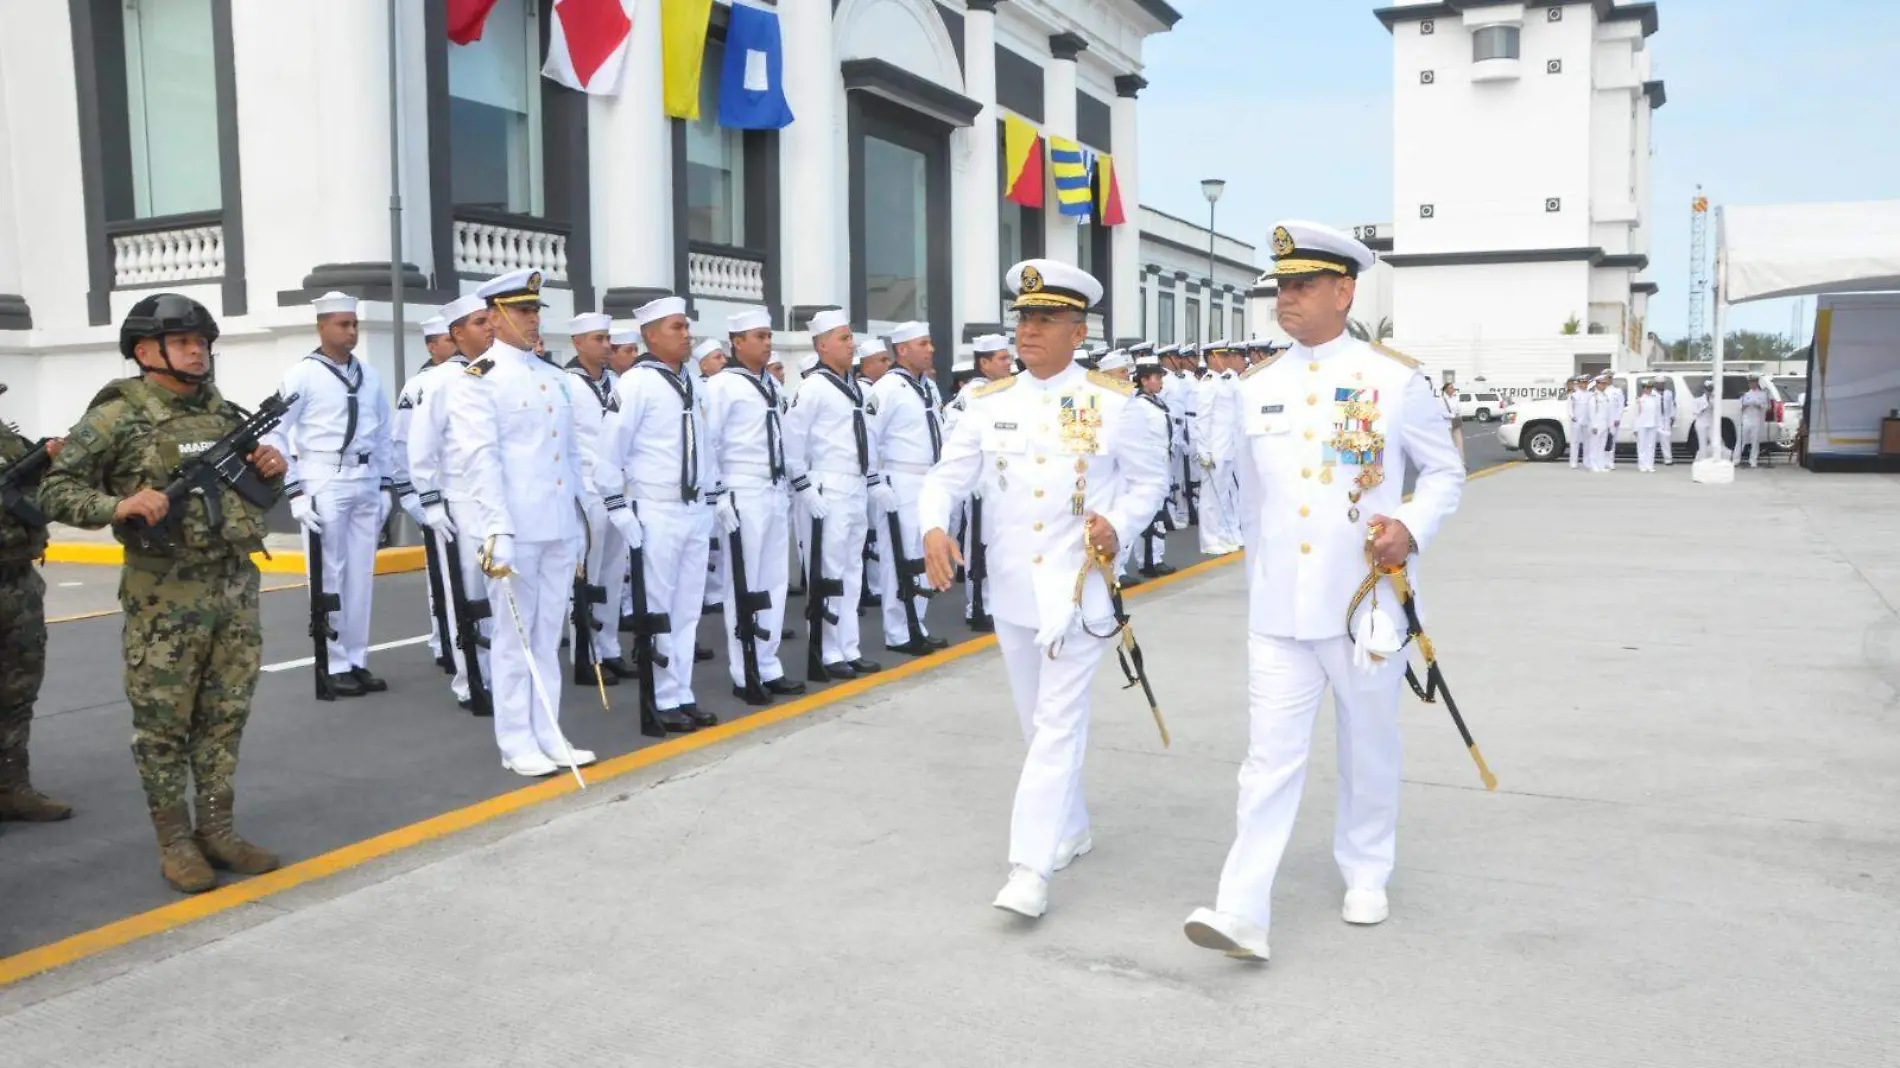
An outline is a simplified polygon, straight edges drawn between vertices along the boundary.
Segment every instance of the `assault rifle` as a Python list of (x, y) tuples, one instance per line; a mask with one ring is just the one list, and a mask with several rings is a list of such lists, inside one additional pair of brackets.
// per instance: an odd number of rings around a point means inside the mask
[(173, 533), (181, 522), (189, 498), (195, 496), (204, 502), (208, 523), (214, 530), (222, 527), (224, 519), (221, 492), (227, 485), (248, 503), (262, 510), (274, 506), (281, 492), (269, 486), (246, 459), (257, 449), (261, 438), (277, 427), (298, 395), (272, 394), (237, 426), (209, 446), (179, 464), (161, 491), (170, 505), (165, 522), (155, 527), (136, 514), (125, 520), (126, 533), (136, 549), (158, 552), (170, 547)]
[(43, 527), (50, 521), (37, 505), (37, 486), (52, 462), (49, 445), (51, 439), (41, 438), (25, 455), (0, 469), (0, 509), (22, 524), (31, 527)]

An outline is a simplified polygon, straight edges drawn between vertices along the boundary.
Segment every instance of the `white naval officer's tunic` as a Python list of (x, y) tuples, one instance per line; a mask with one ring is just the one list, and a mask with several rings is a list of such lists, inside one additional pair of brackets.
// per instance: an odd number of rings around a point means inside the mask
[[(1368, 572), (1365, 545), (1368, 521), (1380, 514), (1402, 521), (1423, 553), (1460, 498), (1465, 466), (1452, 441), (1446, 412), (1416, 367), (1343, 335), (1314, 349), (1300, 344), (1251, 370), (1227, 398), (1243, 437), (1237, 468), (1249, 590), (1249, 748), (1239, 776), (1238, 833), (1222, 874), (1217, 909), (1269, 927), (1271, 887), (1299, 805), (1316, 711), (1330, 686), (1338, 717), (1340, 793), (1334, 855), (1350, 889), (1383, 888), (1393, 865), (1400, 767), (1397, 705), (1404, 660), (1393, 656), (1371, 674), (1353, 666), (1347, 614), (1354, 591)], [(1341, 430), (1383, 434), (1382, 452), (1361, 453), (1335, 447)], [(1382, 611), (1389, 611), (1400, 634), (1405, 626), (1388, 584), (1381, 584)], [(1377, 460), (1384, 479), (1363, 490), (1355, 482)], [(1402, 500), (1406, 465), (1418, 469), (1414, 497)]]
[[(278, 448), (287, 461), (286, 493), (308, 493), (321, 523), (325, 592), (339, 594), (341, 609), (330, 621), (338, 637), (328, 640), (328, 671), (334, 675), (366, 667), (375, 559), (385, 489), (392, 485), (391, 404), (375, 369), (353, 355), (344, 366), (315, 351), (290, 367), (280, 387), (281, 396), (297, 395), (277, 429), (263, 439)], [(302, 529), (306, 553), (311, 535)]]
[[(1131, 544), (1162, 506), (1168, 487), (1165, 416), (1153, 405), (1130, 403), (1132, 386), (1072, 365), (1046, 380), (1025, 372), (966, 394), (966, 409), (918, 495), (921, 527), (948, 532), (952, 505), (973, 492), (981, 492), (993, 538), (989, 555), (993, 616), (1028, 752), (1016, 792), (1011, 829), (1010, 862), (1050, 876), (1060, 842), (1076, 839), (1089, 829), (1081, 775), (1086, 748), (1092, 675), (1109, 642), (1070, 628), (1051, 659), (1037, 635), (1060, 630), (1074, 614), (1074, 587), (1084, 560), (1085, 516), (1097, 512), (1111, 524), (1121, 544)], [(1113, 610), (1106, 584), (1095, 575), (1085, 585), (1082, 616), (1096, 634), (1110, 630)], [(1079, 507), (1075, 499), (1078, 479), (1084, 480)]]
[[(565, 754), (557, 722), (562, 691), (557, 655), (583, 536), (579, 511), (584, 491), (569, 376), (532, 353), (498, 341), (444, 394), (449, 405), (446, 458), (452, 484), (462, 495), (456, 515), (464, 556), (475, 556), (489, 537), (511, 536), (513, 578), (484, 578), (492, 610), (491, 689), (497, 743), (504, 760), (518, 760), (539, 753), (558, 762)], [(528, 665), (531, 656), (553, 710), (552, 718), (532, 686)], [(517, 630), (503, 586), (511, 589), (522, 626)]]
[[(592, 636), (592, 649), (595, 660), (617, 659), (623, 655), (618, 626), (620, 600), (627, 575), (627, 548), (623, 538), (608, 520), (608, 498), (625, 496), (618, 469), (599, 460), (606, 417), (615, 405), (614, 391), (618, 376), (604, 365), (599, 378), (590, 377), (576, 359), (565, 370), (574, 380), (570, 391), (575, 407), (577, 448), (585, 494), (586, 543), (584, 547), (586, 581), (604, 593), (605, 601), (589, 606), (589, 615), (599, 627)], [(578, 645), (570, 646), (570, 657), (578, 656)]]

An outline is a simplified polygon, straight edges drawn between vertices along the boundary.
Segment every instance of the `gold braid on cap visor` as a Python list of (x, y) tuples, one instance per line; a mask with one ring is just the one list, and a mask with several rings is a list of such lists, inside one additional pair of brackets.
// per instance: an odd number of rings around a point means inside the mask
[(1087, 304), (1083, 298), (1044, 289), (1040, 291), (1025, 293), (1017, 297), (1012, 306), (1013, 309), (1045, 307), (1086, 310)]
[(1276, 261), (1274, 272), (1274, 276), (1303, 275), (1317, 273), (1331, 273), (1344, 276), (1349, 274), (1348, 268), (1343, 264), (1326, 260), (1302, 258), (1289, 258)]

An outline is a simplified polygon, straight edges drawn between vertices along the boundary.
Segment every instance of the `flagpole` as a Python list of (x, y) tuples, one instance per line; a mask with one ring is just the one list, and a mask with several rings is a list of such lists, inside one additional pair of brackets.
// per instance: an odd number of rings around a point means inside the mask
[[(400, 108), (401, 100), (398, 57), (398, 0), (388, 0), (388, 33), (390, 184), (390, 237), (391, 259), (390, 272), (392, 319), (392, 395), (401, 394), (406, 382), (404, 347), (405, 337), (402, 238), (401, 167)], [(390, 536), (391, 543), (414, 544), (420, 533), (410, 529), (402, 508), (390, 508), (401, 537)]]

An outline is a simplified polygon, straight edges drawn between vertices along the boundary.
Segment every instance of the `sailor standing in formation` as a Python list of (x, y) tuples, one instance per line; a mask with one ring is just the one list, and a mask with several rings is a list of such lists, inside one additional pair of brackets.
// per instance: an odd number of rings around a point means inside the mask
[[(454, 370), (466, 365), (466, 360), (459, 357), (449, 333), (447, 320), (438, 315), (424, 321), (420, 326), (428, 361), (408, 378), (398, 396), (392, 416), (390, 453), (392, 488), (397, 504), (419, 528), (429, 534), (418, 491), (414, 488), (409, 457), (409, 444), (414, 414), (431, 373), (448, 366)], [(444, 591), (439, 552), (432, 537), (426, 538), (425, 563), (429, 576), (425, 591), (430, 623), (428, 644), (439, 665), (453, 672), (453, 650), (442, 645), (445, 639), (452, 641), (451, 633), (439, 633), (434, 623), (439, 610), (445, 619), (450, 614), (447, 603), (438, 605), (436, 592), (439, 584)]]
[(586, 499), (570, 377), (535, 354), (540, 337), (540, 272), (518, 270), (484, 282), (475, 293), (487, 303), (495, 338), (487, 352), (464, 370), (460, 384), (447, 392), (449, 430), (446, 454), (453, 485), (465, 496), (467, 519), (457, 523), (461, 535), (477, 546), (494, 620), (491, 655), (494, 726), (504, 768), (525, 776), (546, 776), (562, 766), (591, 764), (595, 754), (573, 746), (560, 729), (558, 651), (584, 535), (581, 516)]
[[(1288, 221), (1276, 227), (1272, 240), (1280, 325), (1297, 343), (1277, 358), (1255, 367), (1226, 399), (1244, 439), (1237, 456), (1249, 595), (1249, 746), (1239, 776), (1236, 838), (1221, 875), (1215, 906), (1196, 910), (1185, 924), (1190, 941), (1244, 960), (1267, 960), (1271, 889), (1298, 810), (1316, 712), (1330, 687), (1338, 721), (1339, 795), (1333, 851), (1346, 887), (1343, 919), (1356, 925), (1382, 922), (1388, 913), (1385, 887), (1393, 869), (1400, 780), (1399, 690), (1406, 662), (1399, 652), (1396, 596), (1384, 581), (1378, 605), (1349, 621), (1354, 589), (1368, 573), (1368, 561), (1389, 569), (1404, 566), (1428, 548), (1440, 524), (1458, 504), (1465, 475), (1444, 410), (1415, 361), (1353, 339), (1345, 330), (1358, 275), (1375, 261), (1366, 245), (1328, 226)], [(1401, 500), (1406, 463), (1418, 471), (1412, 500)]]
[(1588, 389), (1586, 380), (1580, 377), (1571, 381), (1570, 390), (1566, 398), (1569, 428), (1569, 465), (1573, 470), (1579, 467), (1580, 460), (1587, 469), (1595, 470), (1591, 440), (1591, 413), (1593, 401)]
[(584, 567), (585, 588), (577, 584), (576, 591), (589, 599), (585, 612), (577, 613), (593, 630), (590, 647), (582, 645), (583, 635), (574, 635), (571, 655), (577, 667), (599, 665), (599, 675), (585, 678), (577, 675), (578, 682), (612, 687), (635, 673), (624, 658), (618, 629), (619, 609), (626, 577), (627, 545), (608, 517), (608, 498), (623, 497), (618, 471), (599, 464), (600, 446), (606, 419), (616, 408), (617, 373), (612, 369), (611, 321), (607, 315), (595, 312), (578, 315), (569, 320), (568, 331), (575, 355), (566, 368), (578, 387), (571, 391), (575, 406), (577, 453), (580, 458), (582, 479), (587, 491), (585, 502), (586, 541)]
[[(899, 576), (898, 568), (922, 562), (921, 531), (918, 526), (917, 495), (924, 477), (940, 456), (943, 441), (939, 410), (933, 402), (934, 345), (925, 322), (901, 322), (890, 335), (895, 348), (894, 365), (871, 386), (869, 403), (871, 448), (884, 484), (872, 491), (874, 518), (880, 538), (877, 566), (886, 649), (918, 657), (948, 646), (946, 640), (929, 635), (924, 619), (928, 604), (919, 575), (908, 581)], [(907, 603), (902, 591), (913, 583), (920, 592)], [(894, 540), (890, 535), (894, 524), (901, 536)]]
[(729, 554), (734, 544), (742, 545), (746, 573), (740, 575), (727, 558), (730, 587), (723, 603), (728, 662), (735, 696), (751, 700), (746, 691), (739, 590), (767, 595), (770, 605), (757, 613), (752, 644), (764, 693), (782, 696), (804, 694), (806, 685), (789, 679), (779, 656), (789, 579), (789, 511), (780, 384), (765, 370), (772, 354), (771, 316), (765, 308), (751, 308), (731, 316), (727, 322), (733, 361), (706, 383), (706, 433), (724, 481), (722, 508), (729, 505), (738, 522), (724, 534)]
[[(982, 385), (1009, 377), (1014, 371), (1008, 338), (1000, 334), (985, 334), (974, 339), (972, 356), (966, 368), (960, 365), (958, 370), (968, 372), (955, 397), (945, 406), (943, 435), (946, 442), (966, 408), (968, 393)], [(966, 560), (975, 563), (980, 553), (986, 556), (994, 528), (983, 505), (980, 487), (964, 503), (965, 518), (962, 551)], [(989, 609), (990, 585), (986, 574), (979, 578), (966, 577), (964, 617), (973, 630), (982, 633), (994, 632), (994, 619)]]
[[(1175, 528), (1171, 509), (1165, 503), (1142, 534), (1137, 565), (1138, 573), (1145, 577), (1156, 577), (1174, 573), (1176, 569), (1165, 563), (1166, 532)], [(1152, 346), (1144, 345), (1135, 347), (1143, 351), (1141, 361), (1136, 363), (1134, 373), (1138, 400), (1158, 409), (1163, 417), (1171, 449), (1173, 438), (1173, 420), (1164, 399), (1164, 385), (1167, 373), (1157, 358), (1152, 355)]]
[[(842, 592), (826, 609), (838, 619), (824, 624), (821, 645), (824, 670), (832, 679), (848, 679), (882, 670), (879, 664), (861, 656), (858, 615), (864, 569), (863, 560), (872, 486), (884, 486), (872, 463), (866, 399), (851, 371), (857, 348), (846, 311), (831, 309), (816, 312), (809, 325), (818, 363), (802, 381), (785, 420), (785, 454), (797, 503), (800, 557), (818, 562), (823, 572), (807, 576), (812, 584), (822, 580), (841, 582)], [(813, 531), (821, 529), (822, 540), (815, 558), (811, 540)]]
[(1033, 919), (1047, 910), (1049, 877), (1093, 847), (1082, 783), (1092, 680), (1115, 627), (1108, 584), (1097, 574), (1084, 583), (1079, 605), (1076, 580), (1093, 556), (1112, 564), (1164, 503), (1168, 482), (1163, 414), (1150, 405), (1129, 403), (1132, 386), (1074, 364), (1075, 351), (1087, 337), (1087, 310), (1101, 298), (1101, 283), (1076, 267), (1050, 260), (1030, 260), (1012, 267), (1007, 278), (1017, 313), (1016, 348), (1026, 371), (972, 390), (940, 460), (923, 481), (918, 506), (930, 583), (947, 591), (962, 557), (948, 531), (953, 504), (981, 488), (995, 533), (992, 567), (996, 630), (1028, 751), (1016, 792), (1010, 832), (1010, 877), (993, 904)]
[(368, 641), (377, 540), (392, 504), (388, 492), (394, 485), (390, 453), (391, 405), (375, 369), (352, 354), (358, 338), (357, 299), (333, 291), (314, 301), (319, 347), (291, 367), (278, 392), (297, 398), (267, 442), (285, 456), (291, 468), (285, 482), (290, 511), (305, 531), (306, 548), (313, 537), (321, 539), (323, 573), (312, 580), (326, 592), (339, 594), (341, 609), (331, 623), (336, 636), (328, 641), (329, 686), (337, 696), (352, 697), (387, 690), (387, 684), (367, 670)]
[[(478, 546), (458, 546), (455, 514), (472, 521), (469, 493), (460, 487), (447, 463), (450, 403), (447, 396), (459, 390), (478, 388), (475, 380), (464, 374), (470, 360), (486, 354), (495, 337), (486, 300), (471, 293), (448, 304), (440, 312), (455, 352), (448, 362), (412, 379), (414, 407), (406, 424), (408, 475), (422, 514), (421, 523), (431, 532), (444, 571), (443, 584), (452, 599), (457, 585), (477, 615), (486, 610), (485, 581), (476, 558)], [(493, 714), (488, 690), (472, 691), (473, 677), (488, 681), (488, 635), (492, 633), (492, 620), (478, 620), (473, 645), (477, 650), (476, 672), (470, 672), (462, 645), (459, 611), (448, 612), (449, 633), (455, 659), (451, 690), (461, 708), (478, 715)]]

